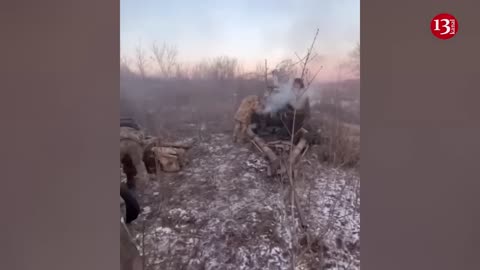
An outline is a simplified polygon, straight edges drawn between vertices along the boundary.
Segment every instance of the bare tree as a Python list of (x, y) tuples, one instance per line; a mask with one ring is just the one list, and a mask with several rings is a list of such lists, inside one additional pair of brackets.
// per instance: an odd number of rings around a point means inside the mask
[(140, 43), (136, 49), (136, 55), (135, 53), (136, 61), (136, 66), (138, 70), (140, 75), (143, 79), (146, 78), (147, 60), (147, 58), (145, 52), (142, 47)]
[(204, 60), (198, 63), (193, 67), (192, 71), (192, 75), (194, 78), (201, 79), (224, 80), (236, 78), (242, 70), (242, 66), (238, 63), (237, 59), (225, 56), (221, 56), (210, 60)]
[(235, 73), (235, 77), (240, 77), (244, 75), (242, 74), (246, 74), (245, 69), (243, 65), (244, 64), (238, 63), (237, 62)]
[(265, 69), (265, 65), (263, 61), (257, 63), (255, 68), (255, 72), (254, 72), (257, 77), (258, 75), (258, 78), (262, 78), (264, 77)]
[(125, 77), (130, 77), (134, 76), (134, 72), (131, 70), (130, 66), (130, 62), (127, 56), (126, 55), (122, 55), (120, 58), (120, 76)]
[(127, 56), (125, 55), (121, 55), (120, 58), (120, 67), (122, 68), (129, 69), (129, 60)]
[(353, 75), (359, 76), (360, 74), (360, 43), (358, 42), (354, 49), (351, 52), (349, 56), (350, 56), (350, 63), (352, 71), (355, 74)]
[(215, 79), (219, 80), (232, 79), (237, 75), (238, 62), (237, 59), (228, 57), (226, 56), (221, 56), (213, 59), (211, 65), (211, 76)]
[(209, 63), (205, 60), (202, 61), (197, 63), (192, 67), (191, 73), (191, 77), (197, 79), (207, 79), (209, 74)]
[(181, 79), (185, 79), (189, 77), (189, 72), (188, 67), (184, 66), (186, 65), (176, 64), (175, 69), (175, 77)]
[(177, 67), (178, 65), (177, 60), (178, 54), (178, 50), (176, 46), (172, 45), (170, 46), (165, 43), (160, 47), (154, 42), (152, 45), (152, 49), (153, 59), (157, 64), (160, 70), (163, 77), (168, 78), (173, 76), (178, 71)]

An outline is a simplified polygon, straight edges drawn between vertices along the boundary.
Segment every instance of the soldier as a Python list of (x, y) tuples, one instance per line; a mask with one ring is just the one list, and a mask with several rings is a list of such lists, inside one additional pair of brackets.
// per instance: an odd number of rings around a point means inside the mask
[(262, 105), (259, 97), (255, 95), (251, 95), (244, 98), (241, 103), (234, 117), (235, 124), (234, 129), (233, 137), (233, 141), (236, 142), (240, 139), (240, 142), (244, 142), (246, 134), (247, 129), (250, 124), (252, 119), (252, 115), (257, 112), (260, 113), (262, 110)]
[(297, 132), (300, 128), (304, 128), (308, 129), (307, 127), (310, 116), (310, 106), (309, 99), (304, 86), (303, 80), (300, 78), (295, 78), (293, 82), (292, 89), (293, 93), (295, 94), (295, 98), (291, 100), (288, 104), (286, 109), (281, 114), (281, 118), (285, 123), (289, 123), (288, 126), (289, 133), (292, 134), (292, 130), (294, 130), (294, 134), (297, 134)]
[(126, 225), (127, 224), (129, 224), (137, 218), (140, 212), (140, 207), (138, 202), (134, 195), (133, 191), (129, 189), (128, 188), (124, 183), (120, 183), (120, 195), (121, 199), (122, 215), (124, 217)]
[(144, 149), (144, 136), (143, 132), (139, 130), (137, 125), (132, 121), (127, 124), (125, 122), (121, 123), (120, 132), (120, 161), (123, 165), (124, 171), (127, 176), (127, 184), (130, 189), (135, 189), (137, 185), (137, 180), (139, 179), (142, 185), (146, 184), (148, 178), (148, 174), (145, 165), (143, 161)]
[(291, 101), (289, 104), (292, 108), (303, 114), (307, 118), (309, 118), (310, 114), (310, 106), (309, 99), (304, 86), (303, 80), (300, 78), (295, 78), (293, 82), (292, 90), (296, 96), (295, 100)]

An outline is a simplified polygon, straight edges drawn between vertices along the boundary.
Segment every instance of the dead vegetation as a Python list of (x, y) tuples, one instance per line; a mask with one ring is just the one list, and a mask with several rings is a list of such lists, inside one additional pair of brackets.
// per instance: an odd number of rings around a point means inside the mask
[[(288, 184), (289, 195), (286, 204), (290, 217), (290, 231), (291, 241), (289, 245), (290, 259), (290, 269), (296, 269), (303, 262), (308, 261), (307, 266), (316, 269), (327, 269), (327, 261), (324, 257), (325, 247), (325, 236), (331, 229), (334, 219), (330, 213), (327, 223), (320, 234), (313, 234), (306, 219), (305, 210), (297, 191), (297, 182), (302, 181), (311, 181), (311, 179), (301, 179), (306, 176), (298, 172), (304, 170), (298, 162), (299, 154), (305, 155), (309, 150), (306, 138), (308, 133), (316, 133), (326, 139), (318, 143), (325, 148), (321, 154), (334, 165), (342, 166), (353, 166), (357, 164), (359, 159), (356, 152), (359, 141), (355, 141), (354, 129), (338, 122), (338, 118), (333, 121), (326, 121), (325, 117), (320, 121), (321, 129), (307, 131), (303, 126), (296, 127), (298, 111), (294, 109), (292, 122), (287, 124), (286, 128), (290, 130), (290, 141), (271, 143), (266, 143), (250, 130), (249, 134), (253, 143), (268, 159), (270, 163), (268, 174), (278, 178), (279, 182)], [(318, 28), (311, 45), (303, 58), (297, 55), (299, 62), (290, 65), (300, 64), (301, 68), (300, 80), (304, 81), (309, 73), (308, 64), (315, 55), (313, 50), (318, 33)], [(307, 81), (306, 87), (297, 99), (304, 95), (319, 72), (321, 68)], [(346, 181), (334, 203), (337, 204), (348, 182)], [(278, 144), (282, 146), (280, 152), (272, 150), (278, 148)], [(265, 65), (265, 74), (267, 74), (267, 65)], [(274, 75), (280, 74), (276, 69)], [(277, 77), (277, 82), (282, 79)], [(270, 91), (267, 84), (267, 91)]]
[[(320, 134), (319, 144), (312, 146), (303, 145), (298, 151), (288, 146), (281, 160), (286, 169), (273, 180), (268, 180), (267, 167), (253, 144), (251, 148), (233, 147), (227, 134), (231, 134), (233, 126), (233, 115), (242, 98), (251, 94), (261, 95), (268, 86), (268, 66), (266, 60), (263, 69), (257, 68), (256, 76), (246, 76), (234, 58), (220, 57), (180, 71), (181, 64), (176, 63), (177, 50), (165, 45), (160, 48), (155, 45), (151, 48), (162, 74), (151, 78), (139, 68), (146, 65), (144, 56), (138, 57), (139, 78), (127, 68), (122, 69), (122, 88), (124, 100), (121, 112), (136, 119), (153, 135), (163, 138), (195, 137), (199, 144), (191, 149), (190, 164), (177, 174), (159, 173), (156, 181), (150, 183), (149, 191), (142, 199), (144, 212), (134, 228), (144, 259), (144, 269), (359, 269), (359, 185), (358, 173), (348, 168), (359, 166), (360, 129), (354, 110), (340, 106), (340, 101), (345, 100), (342, 82), (338, 82), (330, 102), (322, 102), (312, 108), (312, 125)], [(316, 36), (304, 57), (297, 56), (298, 61), (286, 60), (275, 66), (284, 74), (301, 73), (302, 78), (306, 78), (307, 86), (320, 91), (312, 82), (321, 69), (310, 72), (307, 64), (318, 56), (313, 50)], [(355, 115), (349, 118), (340, 115)]]
[(351, 168), (352, 167), (356, 168), (359, 164), (360, 158), (360, 128), (359, 126), (342, 123), (337, 120), (333, 120), (326, 117), (319, 122), (319, 128), (324, 135), (323, 144), (318, 147), (318, 153), (321, 162), (326, 162), (334, 166)]

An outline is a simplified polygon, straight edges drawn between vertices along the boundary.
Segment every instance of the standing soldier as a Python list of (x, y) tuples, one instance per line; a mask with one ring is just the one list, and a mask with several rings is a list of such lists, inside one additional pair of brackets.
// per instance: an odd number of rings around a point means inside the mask
[(308, 119), (310, 118), (310, 106), (309, 99), (304, 86), (303, 79), (299, 78), (295, 78), (293, 82), (292, 88), (295, 98), (288, 103), (286, 112), (282, 113), (281, 117), (285, 123), (289, 123), (288, 128), (291, 135), (294, 129), (294, 134), (297, 134), (297, 131), (302, 128), (306, 128)]

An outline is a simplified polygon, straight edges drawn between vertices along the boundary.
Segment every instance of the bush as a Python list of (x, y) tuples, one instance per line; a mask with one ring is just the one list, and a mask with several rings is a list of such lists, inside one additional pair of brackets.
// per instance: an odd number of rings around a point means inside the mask
[(356, 126), (341, 123), (340, 121), (323, 118), (320, 123), (320, 132), (323, 138), (321, 146), (319, 148), (318, 154), (322, 161), (328, 162), (336, 166), (345, 167), (356, 167), (359, 165), (360, 157), (360, 128)]

